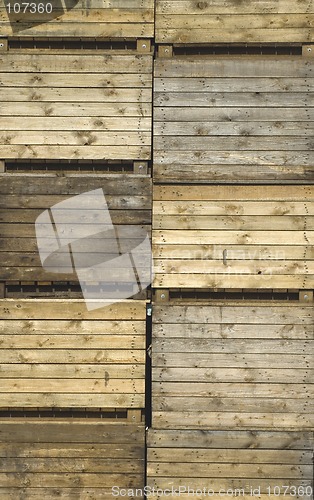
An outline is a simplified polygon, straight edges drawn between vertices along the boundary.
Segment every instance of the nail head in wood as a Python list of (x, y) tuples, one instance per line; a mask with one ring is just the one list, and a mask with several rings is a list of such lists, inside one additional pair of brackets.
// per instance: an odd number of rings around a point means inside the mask
[(314, 57), (314, 45), (303, 45), (302, 48), (302, 56), (307, 57)]
[(165, 58), (171, 58), (173, 55), (173, 46), (171, 45), (160, 45), (158, 48), (158, 57)]
[(156, 302), (168, 302), (170, 297), (169, 296), (169, 290), (162, 289), (158, 289), (157, 291), (156, 289), (156, 294), (155, 299), (156, 297)]
[(0, 52), (4, 52), (8, 51), (8, 40), (4, 38), (0, 38)]
[(144, 175), (148, 173), (148, 163), (144, 161), (143, 162), (139, 161), (134, 161), (133, 168), (133, 169), (134, 174), (142, 174)]
[(137, 40), (137, 51), (141, 53), (150, 53), (151, 51), (151, 41), (147, 39), (142, 39)]
[(313, 302), (313, 295), (314, 295), (312, 290), (303, 290), (299, 292), (299, 300), (302, 302), (307, 302), (305, 303)]
[(141, 411), (140, 409), (129, 409), (127, 412), (127, 420), (134, 423), (138, 423), (141, 422), (142, 418)]

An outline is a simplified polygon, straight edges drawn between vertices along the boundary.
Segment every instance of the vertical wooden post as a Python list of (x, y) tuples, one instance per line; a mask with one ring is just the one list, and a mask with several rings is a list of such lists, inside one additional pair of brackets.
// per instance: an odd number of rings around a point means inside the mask
[(5, 297), (5, 283), (0, 283), (0, 299), (6, 298)]
[(5, 162), (4, 160), (0, 160), (0, 173), (4, 173), (5, 171)]

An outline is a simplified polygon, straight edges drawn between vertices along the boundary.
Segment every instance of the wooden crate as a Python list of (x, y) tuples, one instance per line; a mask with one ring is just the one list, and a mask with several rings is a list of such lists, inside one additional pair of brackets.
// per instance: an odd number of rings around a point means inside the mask
[(202, 43), (285, 43), (314, 41), (314, 35), (313, 29), (314, 23), (314, 8), (311, 0), (300, 1), (296, 0), (276, 0), (266, 0), (262, 2), (258, 0), (253, 0), (246, 2), (235, 0), (210, 0), (195, 2), (183, 0), (172, 1), (166, 0), (156, 0), (156, 37), (157, 43), (195, 44)]
[(74, 53), (65, 53), (61, 51), (34, 51), (30, 54), (25, 51), (11, 51), (0, 54), (1, 73), (0, 80), (0, 157), (5, 160), (24, 158), (28, 159), (73, 160), (135, 159), (144, 160), (150, 158), (151, 144), (152, 55), (126, 51), (121, 53), (108, 50)]
[(153, 222), (154, 266), (155, 275), (154, 282), (155, 288), (239, 288), (280, 289), (284, 288), (309, 289), (314, 288), (313, 246), (314, 238), (313, 226), (314, 186), (310, 185), (296, 186), (205, 186), (181, 185), (173, 186), (157, 185), (154, 189)]
[(260, 56), (255, 58), (250, 56), (234, 57), (230, 56), (178, 57), (166, 59), (157, 59), (155, 67), (154, 100), (154, 181), (159, 182), (216, 182), (271, 181), (276, 182), (314, 180), (313, 128), (314, 113), (310, 103), (314, 80), (310, 78), (314, 65), (314, 58)]
[[(192, 490), (200, 490), (206, 488), (206, 493), (195, 493), (194, 498), (204, 499), (209, 497), (215, 500), (227, 496), (247, 499), (258, 498), (262, 500), (279, 498), (281, 500), (285, 499), (284, 490), (289, 498), (296, 488), (295, 498), (312, 500), (313, 476), (312, 467), (313, 433), (293, 432), (259, 432), (187, 430), (154, 430), (150, 429), (148, 433), (148, 484), (150, 488), (171, 489), (177, 490), (181, 487), (181, 497), (192, 498)], [(190, 497), (184, 488), (190, 487)], [(229, 488), (235, 492), (230, 491), (228, 496), (226, 492)], [(208, 489), (213, 492), (208, 494)]]
[[(68, 272), (62, 273), (49, 272), (42, 267), (38, 251), (35, 229), (36, 218), (44, 211), (57, 203), (72, 197), (95, 189), (102, 188), (107, 202), (113, 224), (118, 226), (125, 225), (130, 225), (130, 238), (134, 238), (134, 247), (137, 242), (136, 237), (132, 235), (132, 227), (137, 226), (144, 227), (150, 235), (151, 219), (151, 180), (149, 175), (116, 174), (112, 173), (68, 174), (62, 176), (46, 173), (41, 174), (31, 173), (5, 173), (0, 175), (0, 254), (1, 258), (0, 271), (0, 281), (68, 281), (77, 282), (77, 275)], [(99, 240), (98, 245), (95, 238), (95, 257), (98, 252), (103, 252), (103, 241)], [(86, 221), (86, 214), (80, 212), (77, 222), (82, 224), (82, 230)], [(97, 213), (95, 213), (95, 234), (103, 229), (101, 224), (97, 227)], [(91, 258), (91, 266), (94, 261), (93, 256), (88, 253)]]
[(245, 302), (232, 301), (199, 303), (193, 302), (183, 305), (182, 301), (173, 303), (153, 306), (152, 366), (153, 370), (153, 429), (265, 429), (274, 430), (287, 429), (291, 430), (314, 429), (313, 409), (314, 367), (313, 363), (314, 333), (313, 303), (265, 301)]
[(5, 419), (1, 421), (0, 436), (0, 454), (1, 458), (0, 487), (1, 498), (7, 500), (21, 499), (26, 500), (56, 499), (107, 500), (112, 499), (112, 487), (117, 486), (124, 488), (144, 488), (145, 430), (143, 424), (134, 425), (120, 422), (110, 423), (100, 420), (76, 419), (66, 421), (30, 419)]
[(0, 351), (1, 403), (2, 409), (6, 407), (39, 407), (82, 408), (86, 407), (111, 408), (144, 408), (145, 390), (146, 301), (124, 301), (93, 311), (88, 312), (83, 300), (66, 301), (62, 300), (3, 299), (0, 301), (1, 335)]
[[(83, 38), (132, 38), (153, 37), (154, 31), (154, 0), (95, 0), (91, 2), (83, 0), (65, 0), (52, 0), (43, 4), (51, 3), (53, 8), (51, 15), (43, 14), (36, 14), (30, 15), (28, 10), (26, 15), (22, 14), (11, 15), (11, 24), (5, 5), (10, 2), (0, 0), (0, 31), (2, 36), (39, 37), (43, 38), (54, 37), (65, 38), (70, 37)], [(11, 12), (14, 8), (14, 2), (11, 2)]]

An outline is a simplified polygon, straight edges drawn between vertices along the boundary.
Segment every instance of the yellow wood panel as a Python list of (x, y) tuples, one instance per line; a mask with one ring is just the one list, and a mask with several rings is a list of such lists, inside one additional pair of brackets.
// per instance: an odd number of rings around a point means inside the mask
[(140, 408), (144, 407), (145, 381), (145, 335), (146, 305), (145, 301), (124, 301), (89, 312), (82, 300), (67, 301), (59, 300), (26, 300), (2, 299), (0, 307), (0, 321), (1, 337), (0, 341), (1, 401), (1, 407), (77, 407)]
[(85, 52), (79, 55), (60, 52), (55, 54), (36, 51), (32, 54), (10, 51), (1, 55), (0, 99), (3, 103), (0, 110), (0, 155), (4, 160), (21, 158), (30, 159), (82, 160), (105, 159), (120, 160), (149, 159), (151, 155), (151, 117), (152, 56), (128, 51), (122, 52), (106, 51), (101, 55), (97, 51), (89, 55)]

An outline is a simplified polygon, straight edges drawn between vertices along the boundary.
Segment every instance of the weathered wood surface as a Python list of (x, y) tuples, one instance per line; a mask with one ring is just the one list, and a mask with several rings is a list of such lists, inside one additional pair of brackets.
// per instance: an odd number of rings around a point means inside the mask
[(145, 358), (146, 306), (145, 301), (126, 301), (107, 306), (95, 311), (87, 311), (83, 300), (68, 301), (60, 300), (26, 300), (3, 299), (0, 303), (0, 351), (1, 407), (64, 407), (143, 408), (145, 404)]
[(232, 57), (215, 58), (183, 58), (157, 59), (155, 67), (154, 100), (154, 181), (159, 182), (221, 182), (307, 180), (314, 180), (313, 127), (313, 109), (311, 105), (314, 87), (312, 60), (299, 57), (285, 58)]
[(76, 160), (109, 159), (139, 159), (144, 160), (150, 158), (151, 140), (151, 122), (152, 56), (127, 52), (118, 54), (109, 51), (95, 54), (50, 54), (40, 53), (30, 54), (9, 52), (0, 54), (0, 99), (2, 103), (0, 109), (0, 158), (5, 159), (72, 159)]
[[(130, 238), (134, 240), (134, 246), (140, 243), (132, 233), (134, 225), (144, 227), (150, 234), (151, 218), (151, 181), (148, 175), (100, 174), (70, 174), (61, 177), (53, 174), (13, 174), (5, 173), (0, 175), (0, 280), (7, 281), (17, 280), (36, 281), (77, 281), (77, 275), (67, 272), (58, 274), (44, 270), (39, 257), (35, 229), (35, 221), (42, 212), (60, 202), (72, 197), (95, 189), (102, 188), (107, 202), (113, 224), (119, 226), (125, 226), (130, 225)], [(106, 249), (104, 249), (104, 241), (95, 237), (92, 255), (87, 241), (86, 248), (87, 268), (105, 252), (110, 253), (110, 241), (106, 241)], [(84, 228), (90, 225), (90, 214), (78, 209), (77, 224), (81, 225), (81, 237), (84, 238)], [(101, 222), (103, 210), (93, 210), (93, 221), (95, 229), (95, 234), (103, 230)], [(62, 261), (63, 256), (60, 251), (60, 271), (64, 265)], [(73, 222), (73, 212), (70, 213), (68, 223)], [(68, 221), (65, 214), (63, 222)], [(84, 245), (80, 251), (84, 252)]]
[(310, 185), (296, 186), (230, 186), (156, 185), (154, 189), (153, 222), (154, 286), (158, 288), (291, 288), (310, 289), (314, 287), (313, 246), (314, 241), (313, 216), (314, 187)]
[(314, 368), (313, 363), (314, 335), (314, 317), (312, 304), (301, 305), (296, 302), (277, 302), (271, 304), (259, 301), (245, 304), (237, 302), (221, 303), (213, 302), (207, 305), (170, 303), (166, 305), (155, 304), (153, 310), (152, 374), (153, 388), (153, 428), (157, 429), (287, 429), (292, 430), (313, 429)]
[(314, 12), (312, 0), (299, 1), (295, 0), (286, 1), (280, 0), (275, 2), (271, 0), (264, 1), (254, 0), (247, 2), (232, 0), (209, 0), (197, 2), (184, 0), (171, 1), (167, 0), (156, 0), (156, 39), (158, 43), (198, 44), (205, 43), (250, 43), (285, 42), (289, 43), (298, 42), (309, 42), (314, 40)]
[(0, 455), (1, 459), (0, 476), (0, 497), (7, 500), (20, 498), (24, 500), (38, 500), (44, 498), (73, 500), (77, 498), (87, 500), (112, 498), (112, 487), (118, 485), (125, 488), (144, 488), (145, 430), (143, 424), (111, 423), (87, 420), (50, 421), (9, 419), (1, 422), (0, 437)]
[[(163, 489), (181, 486), (183, 497), (188, 498), (188, 492), (184, 490), (184, 486), (200, 490), (206, 489), (206, 493), (199, 493), (197, 498), (203, 499), (208, 498), (208, 490), (213, 490), (210, 496), (216, 500), (222, 496), (222, 490), (238, 488), (243, 491), (233, 495), (248, 499), (255, 495), (263, 500), (267, 498), (276, 498), (273, 494), (273, 488), (278, 485), (302, 486), (308, 490), (300, 489), (296, 497), (311, 500), (312, 496), (311, 490), (313, 486), (312, 465), (313, 433), (289, 432), (258, 432), (190, 430), (157, 430), (149, 429), (148, 434), (148, 486)], [(278, 498), (285, 499), (284, 492), (277, 490)], [(261, 488), (252, 495), (251, 488)], [(268, 494), (270, 485), (272, 494)]]
[[(0, 27), (1, 35), (8, 36), (39, 37), (43, 38), (54, 37), (91, 38), (134, 38), (153, 37), (154, 29), (154, 0), (95, 0), (91, 2), (84, 0), (76, 2), (63, 2), (56, 0), (50, 0), (53, 10), (50, 16), (39, 14), (26, 15), (20, 14), (13, 15), (10, 24), (4, 0), (0, 0)], [(77, 4), (70, 10), (71, 4)]]

